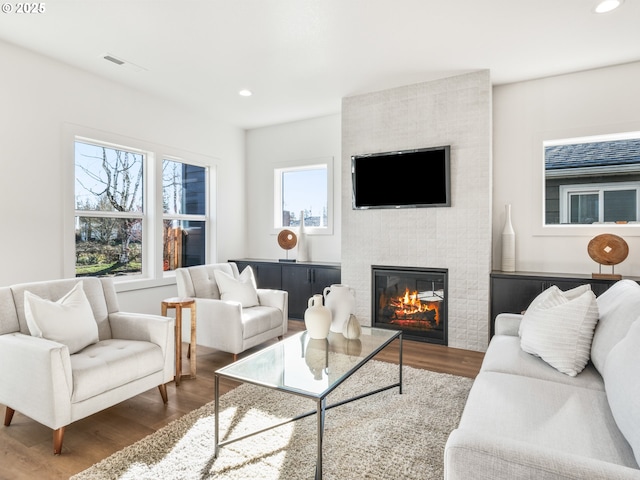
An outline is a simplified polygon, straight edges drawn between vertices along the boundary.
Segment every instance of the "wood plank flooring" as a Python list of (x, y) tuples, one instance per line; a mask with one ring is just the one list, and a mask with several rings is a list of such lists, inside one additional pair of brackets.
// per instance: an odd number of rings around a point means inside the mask
[[(64, 479), (85, 469), (120, 449), (137, 441), (183, 415), (213, 400), (213, 382), (215, 370), (232, 362), (230, 354), (199, 347), (197, 358), (197, 379), (184, 378), (178, 388), (173, 382), (167, 385), (169, 404), (164, 406), (157, 388), (72, 424), (66, 428), (62, 455), (54, 456), (52, 452), (52, 430), (16, 412), (10, 427), (0, 426), (0, 480)], [(420, 342), (403, 340), (403, 363), (413, 367), (474, 378), (478, 373), (484, 354)], [(398, 355), (397, 341), (375, 357), (376, 359), (397, 363)], [(304, 322), (290, 319), (288, 336), (304, 329)], [(221, 381), (221, 389), (223, 393), (235, 387), (234, 383)], [(0, 404), (0, 417), (4, 418), (4, 406)], [(257, 349), (239, 355), (243, 357)], [(183, 368), (187, 369), (186, 363), (183, 359)]]

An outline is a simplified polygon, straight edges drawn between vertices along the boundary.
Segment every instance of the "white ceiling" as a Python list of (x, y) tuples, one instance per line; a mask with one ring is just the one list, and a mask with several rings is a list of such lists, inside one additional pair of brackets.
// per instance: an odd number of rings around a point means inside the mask
[[(501, 84), (640, 60), (640, 0), (628, 0), (616, 11), (601, 15), (593, 14), (594, 0), (170, 0), (44, 0), (46, 12), (38, 14), (0, 13), (0, 38), (96, 74), (175, 101), (246, 129), (340, 112), (341, 97), (421, 82), (478, 69), (490, 69), (493, 84)], [(103, 59), (106, 53), (129, 62), (120, 67)], [(236, 93), (244, 87), (253, 91), (253, 97), (241, 97)]]

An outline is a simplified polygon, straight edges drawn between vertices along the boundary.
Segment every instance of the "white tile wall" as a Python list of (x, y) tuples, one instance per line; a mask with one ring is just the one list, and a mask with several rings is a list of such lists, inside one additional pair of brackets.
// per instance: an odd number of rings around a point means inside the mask
[[(448, 344), (452, 347), (484, 351), (488, 343), (489, 279), (491, 264), (491, 181), (491, 87), (489, 71), (479, 71), (444, 79), (367, 94), (344, 98), (342, 108), (342, 281), (355, 289), (357, 316), (363, 324), (371, 325), (371, 265), (414, 266), (449, 269)], [(452, 206), (448, 208), (430, 208), (387, 210), (353, 210), (351, 206), (351, 155), (436, 146), (451, 145), (451, 174)]]

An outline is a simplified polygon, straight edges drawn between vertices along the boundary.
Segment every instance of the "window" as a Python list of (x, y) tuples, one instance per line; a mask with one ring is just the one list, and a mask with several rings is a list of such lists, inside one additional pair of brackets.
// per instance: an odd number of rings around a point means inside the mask
[[(151, 278), (162, 276), (162, 272), (181, 267), (206, 263), (208, 220), (208, 168), (188, 163), (176, 158), (165, 158), (156, 165), (157, 152), (144, 150), (77, 137), (74, 144), (75, 173), (75, 276), (117, 276)], [(157, 238), (160, 243), (160, 234), (162, 239), (162, 249), (155, 248)], [(161, 197), (162, 209), (155, 206)]]
[(76, 141), (75, 145), (76, 185), (75, 189), (76, 219), (76, 276), (97, 275), (138, 274), (142, 273), (142, 257), (144, 206), (143, 184), (145, 155), (132, 149), (123, 149), (109, 146)]
[(283, 167), (274, 169), (274, 228), (299, 227), (302, 215), (304, 218), (304, 224), (308, 231), (318, 233), (325, 232), (329, 233), (331, 225), (331, 181), (331, 164), (329, 160), (327, 163), (320, 163), (309, 165), (300, 165)]
[(554, 224), (635, 223), (639, 221), (640, 203), (640, 132), (633, 133), (562, 140), (544, 143), (545, 167), (545, 224)]
[(163, 267), (165, 271), (188, 266), (205, 264), (206, 238), (206, 169), (202, 167), (165, 159), (162, 166), (163, 193)]
[(564, 186), (560, 186), (560, 196), (563, 200), (560, 205), (561, 223), (582, 224), (609, 222), (621, 223), (638, 221), (638, 205), (640, 182), (628, 182), (617, 184), (593, 184)]

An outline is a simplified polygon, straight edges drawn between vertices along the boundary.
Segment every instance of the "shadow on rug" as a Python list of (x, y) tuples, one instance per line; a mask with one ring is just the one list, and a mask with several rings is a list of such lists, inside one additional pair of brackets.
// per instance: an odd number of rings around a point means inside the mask
[[(404, 366), (403, 371), (403, 395), (396, 388), (332, 409), (326, 413), (323, 453), (323, 471), (325, 479), (442, 479), (444, 446), (450, 432), (457, 427), (473, 379), (437, 373)], [(70, 480), (135, 479), (309, 479), (314, 477), (316, 452), (316, 419), (314, 415), (221, 448), (218, 458), (214, 460), (214, 407), (213, 401), (173, 422), (156, 432), (74, 476)], [(235, 437), (273, 424), (278, 421), (315, 408), (315, 402), (300, 397), (247, 384), (243, 384), (220, 398), (220, 439)], [(398, 365), (372, 360), (350, 378), (328, 397), (329, 404), (397, 381)]]

